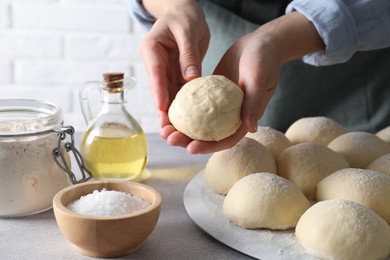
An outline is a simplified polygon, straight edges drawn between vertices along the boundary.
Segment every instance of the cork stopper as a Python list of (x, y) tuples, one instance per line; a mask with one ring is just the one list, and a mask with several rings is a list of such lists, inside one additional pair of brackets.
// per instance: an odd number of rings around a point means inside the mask
[(106, 87), (111, 89), (112, 88), (120, 88), (123, 86), (123, 82), (115, 82), (124, 79), (124, 73), (120, 72), (110, 72), (108, 73), (103, 73), (103, 79), (106, 84)]

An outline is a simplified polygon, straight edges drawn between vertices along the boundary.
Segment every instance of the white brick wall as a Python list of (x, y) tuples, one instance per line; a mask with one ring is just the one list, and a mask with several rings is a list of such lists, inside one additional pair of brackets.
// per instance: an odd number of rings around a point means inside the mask
[(102, 72), (115, 71), (123, 71), (128, 76), (134, 76), (137, 80), (137, 87), (128, 92), (128, 102), (127, 107), (130, 112), (140, 123), (146, 133), (159, 132), (159, 124), (156, 111), (151, 98), (148, 83), (148, 78), (138, 51), (140, 42), (147, 32), (131, 20), (122, 0), (0, 0), (0, 98), (29, 98), (47, 100), (55, 103), (63, 109), (65, 123), (72, 125), (81, 132), (86, 128), (79, 105), (78, 88), (84, 81), (100, 80)]

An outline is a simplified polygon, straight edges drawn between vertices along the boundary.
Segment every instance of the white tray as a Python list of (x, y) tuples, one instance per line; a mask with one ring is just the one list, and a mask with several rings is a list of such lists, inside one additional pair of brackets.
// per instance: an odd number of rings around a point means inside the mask
[(258, 259), (286, 259), (290, 260), (295, 259), (318, 259), (306, 253), (303, 248), (296, 239), (294, 234), (294, 230), (282, 231), (274, 231), (262, 229), (252, 230), (241, 228), (231, 223), (223, 216), (222, 207), (224, 196), (218, 194), (211, 190), (205, 181), (202, 171), (190, 181), (185, 190), (183, 199), (185, 207), (189, 215), (197, 225), (210, 235), (222, 243), (240, 252)]

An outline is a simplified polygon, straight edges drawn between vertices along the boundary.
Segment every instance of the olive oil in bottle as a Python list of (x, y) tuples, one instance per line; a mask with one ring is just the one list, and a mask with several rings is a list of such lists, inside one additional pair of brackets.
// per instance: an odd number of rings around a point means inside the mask
[[(148, 157), (148, 146), (146, 136), (137, 121), (132, 118), (125, 108), (124, 93), (126, 89), (124, 84), (120, 84), (123, 80), (123, 74), (119, 75), (119, 79), (113, 76), (118, 74), (104, 74), (105, 81), (100, 88), (103, 93), (103, 105), (100, 113), (90, 121), (89, 125), (82, 138), (80, 149), (86, 167), (92, 174), (94, 179), (134, 179), (138, 177), (146, 165)], [(85, 113), (89, 107), (82, 110)]]
[(93, 174), (94, 178), (117, 178), (132, 179), (138, 177), (146, 165), (148, 153), (147, 148), (147, 143), (145, 135), (142, 131), (138, 133), (130, 134), (122, 129), (104, 128), (99, 129), (93, 129), (89, 132), (101, 132), (94, 134), (86, 134), (82, 140), (81, 153), (84, 154), (84, 162), (86, 166)]

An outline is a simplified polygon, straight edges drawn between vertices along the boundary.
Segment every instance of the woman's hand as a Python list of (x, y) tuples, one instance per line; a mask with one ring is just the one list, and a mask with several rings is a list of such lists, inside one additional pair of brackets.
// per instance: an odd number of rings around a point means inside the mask
[(188, 153), (194, 154), (201, 153), (210, 153), (229, 148), (235, 145), (248, 132), (256, 131), (258, 121), (262, 115), (275, 90), (277, 84), (280, 68), (285, 61), (324, 49), (324, 45), (312, 23), (299, 13), (291, 13), (268, 23), (252, 33), (241, 38), (230, 47), (217, 66), (214, 73), (228, 77), (242, 88), (245, 94), (241, 114), (243, 124), (233, 135), (217, 142), (208, 142), (191, 139), (175, 129), (170, 122), (168, 116), (168, 110), (172, 101), (183, 84), (192, 79), (201, 76), (201, 62), (209, 45), (210, 33), (202, 11), (194, 0), (159, 1), (160, 4), (169, 3), (158, 9), (156, 5), (148, 6), (149, 1), (144, 0), (145, 7), (158, 18), (152, 29), (141, 45), (141, 52), (145, 65), (150, 77), (151, 91), (156, 106), (159, 112), (161, 127), (160, 135), (171, 145), (186, 147)]
[(166, 127), (173, 127), (169, 121), (167, 112), (172, 101), (184, 83), (192, 79), (201, 76), (201, 63), (207, 50), (210, 38), (210, 33), (202, 10), (196, 1), (190, 0), (162, 0), (158, 1), (144, 1), (143, 4), (148, 11), (158, 19), (141, 45), (141, 54), (150, 79), (150, 84), (153, 100), (158, 110), (162, 129), (161, 136), (166, 139), (167, 137), (163, 129)]
[[(289, 60), (300, 57), (313, 52), (324, 50), (325, 47), (322, 41), (312, 23), (299, 13), (293, 12), (268, 23), (257, 30), (237, 40), (227, 51), (215, 69), (214, 74), (223, 75), (227, 77), (240, 86), (243, 90), (245, 94), (241, 113), (242, 125), (238, 131), (233, 135), (218, 142), (207, 142), (185, 139), (180, 139), (182, 146), (186, 146), (189, 153), (209, 153), (229, 148), (236, 144), (248, 132), (255, 132), (257, 128), (257, 122), (261, 117), (275, 90), (277, 85), (280, 70), (283, 63)], [(172, 129), (165, 129), (172, 134), (176, 134)], [(172, 137), (169, 135), (167, 141)]]
[(254, 32), (241, 38), (232, 45), (222, 58), (214, 72), (216, 74), (222, 74), (238, 84), (243, 89), (245, 94), (242, 109), (242, 119), (245, 129), (249, 132), (255, 132), (257, 127), (257, 122), (263, 114), (277, 86), (281, 66), (287, 61), (292, 59), (299, 58), (307, 54), (323, 50), (325, 47), (314, 26), (308, 19), (298, 12), (292, 12), (266, 24), (258, 29)]

